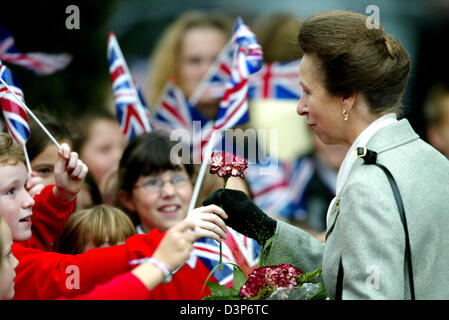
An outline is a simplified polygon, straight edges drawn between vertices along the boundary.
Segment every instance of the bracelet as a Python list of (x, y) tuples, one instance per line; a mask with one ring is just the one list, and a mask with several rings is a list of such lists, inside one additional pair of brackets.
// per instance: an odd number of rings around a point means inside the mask
[(164, 275), (164, 278), (163, 283), (167, 283), (171, 281), (172, 279), (173, 274), (167, 265), (162, 261), (156, 258), (152, 257), (145, 262), (152, 264), (162, 271)]

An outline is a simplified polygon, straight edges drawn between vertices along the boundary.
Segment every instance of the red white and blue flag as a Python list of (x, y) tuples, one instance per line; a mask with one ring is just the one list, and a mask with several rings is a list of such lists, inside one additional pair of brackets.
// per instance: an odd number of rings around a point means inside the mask
[(306, 218), (306, 192), (309, 184), (316, 169), (314, 162), (308, 157), (304, 157), (293, 161), (287, 161), (279, 164), (275, 173), (268, 175), (259, 174), (263, 166), (256, 164), (249, 165), (245, 173), (245, 177), (250, 187), (253, 199), (257, 206), (266, 212), (288, 219), (295, 219), (302, 220)]
[(149, 110), (146, 106), (141, 93), (137, 88), (127, 66), (113, 31), (109, 33), (107, 54), (109, 65), (109, 70), (112, 83), (113, 95), (116, 106), (117, 116), (121, 129), (125, 136), (129, 141), (142, 133), (152, 131), (148, 117)]
[[(6, 126), (10, 135), (16, 143), (24, 146), (30, 134), (27, 114), (24, 108), (20, 105), (15, 97), (1, 81), (0, 84), (0, 103), (4, 117)], [(9, 69), (4, 65), (2, 65), (0, 60), (0, 76), (2, 79), (15, 94), (20, 99), (24, 102), (24, 96), (20, 85), (18, 81)]]
[(177, 87), (173, 80), (169, 80), (159, 101), (156, 105), (156, 109), (152, 123), (155, 129), (164, 131), (170, 134), (173, 130), (180, 129), (184, 129), (188, 136), (187, 141), (183, 140), (183, 142), (188, 142), (190, 146), (191, 152), (198, 152), (194, 154), (202, 155), (200, 154), (201, 143), (203, 140), (213, 128), (213, 121), (208, 119), (192, 105), (188, 101), (181, 89)]
[(5, 62), (19, 65), (33, 71), (39, 75), (48, 75), (65, 68), (70, 62), (72, 58), (70, 54), (51, 54), (38, 52), (28, 53), (19, 53), (15, 45), (15, 40), (9, 32), (4, 26), (0, 25), (0, 58), (5, 64)]
[(194, 121), (201, 121), (201, 129), (209, 126), (212, 121), (203, 116), (199, 111), (190, 104), (181, 89), (171, 80), (169, 80), (166, 86), (159, 102), (157, 103), (153, 121), (154, 126), (158, 129), (169, 132), (175, 129), (181, 128), (186, 130), (190, 133), (193, 133), (194, 129)]
[(299, 69), (300, 59), (288, 62), (275, 62), (267, 64), (264, 64), (260, 71), (253, 75), (249, 80), (248, 99), (291, 99), (298, 100), (302, 94), (301, 87), (299, 84)]
[(247, 26), (243, 22), (239, 17), (235, 23), (234, 32), (232, 38), (232, 42), (234, 50), (231, 71), (231, 76), (228, 82), (224, 96), (221, 102), (216, 121), (213, 129), (221, 131), (248, 122), (249, 118), (248, 111), (248, 101), (247, 97), (248, 87), (248, 79), (255, 73), (260, 70), (263, 64), (263, 55), (261, 46), (259, 45), (255, 36)]
[[(227, 263), (233, 263), (239, 265), (243, 270), (247, 274), (251, 273), (258, 265), (259, 258), (261, 251), (261, 246), (254, 240), (243, 235), (228, 227), (227, 239), (223, 240), (222, 245), (223, 269), (216, 268), (213, 274), (216, 280), (222, 285), (229, 287), (233, 285), (233, 266)], [(219, 264), (219, 255), (220, 251), (218, 242), (209, 238), (201, 238), (194, 243), (192, 252), (210, 271)]]

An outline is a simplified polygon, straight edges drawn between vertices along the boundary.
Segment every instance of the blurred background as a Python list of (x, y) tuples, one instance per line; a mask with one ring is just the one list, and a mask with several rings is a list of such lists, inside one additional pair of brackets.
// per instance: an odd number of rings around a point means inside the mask
[[(319, 1), (297, 0), (128, 0), (63, 1), (37, 0), (32, 2), (8, 1), (2, 4), (0, 11), (0, 21), (13, 35), (19, 52), (37, 52), (58, 53), (67, 52), (73, 55), (73, 60), (67, 68), (52, 75), (40, 77), (21, 67), (10, 65), (11, 70), (21, 82), (27, 104), (33, 109), (48, 109), (60, 115), (74, 117), (81, 112), (112, 104), (111, 91), (106, 54), (108, 31), (114, 31), (136, 82), (144, 88), (150, 67), (149, 55), (165, 27), (183, 12), (192, 9), (227, 12), (231, 17), (241, 16), (248, 26), (256, 19), (268, 14), (288, 12), (303, 20), (316, 12), (333, 9), (346, 9), (369, 15), (365, 10), (370, 4), (379, 7), (380, 21), (387, 32), (400, 41), (409, 53), (412, 61), (412, 71), (408, 87), (403, 101), (408, 109), (406, 116), (420, 135), (424, 137), (422, 110), (425, 97), (430, 87), (437, 82), (449, 83), (449, 63), (445, 43), (449, 38), (449, 1), (445, 0), (323, 0)], [(66, 11), (68, 5), (77, 5), (80, 12), (80, 29), (66, 29), (66, 20), (69, 15)]]

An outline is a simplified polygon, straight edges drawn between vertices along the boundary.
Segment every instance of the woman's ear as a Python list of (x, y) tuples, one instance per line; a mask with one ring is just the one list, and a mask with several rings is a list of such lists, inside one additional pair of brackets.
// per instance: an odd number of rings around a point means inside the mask
[(127, 191), (121, 190), (118, 192), (118, 196), (121, 203), (124, 208), (132, 212), (134, 212), (136, 211), (136, 207), (131, 194), (130, 195)]
[(341, 97), (340, 102), (342, 105), (343, 109), (350, 113), (355, 104), (356, 100), (358, 96), (357, 93), (346, 93), (348, 94), (343, 94)]

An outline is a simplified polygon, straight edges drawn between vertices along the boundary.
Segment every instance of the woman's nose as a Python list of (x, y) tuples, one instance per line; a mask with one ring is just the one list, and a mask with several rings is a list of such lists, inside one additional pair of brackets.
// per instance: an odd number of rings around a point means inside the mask
[(303, 96), (302, 95), (298, 103), (297, 110), (298, 115), (302, 116), (306, 115), (307, 112), (306, 107), (305, 105)]

